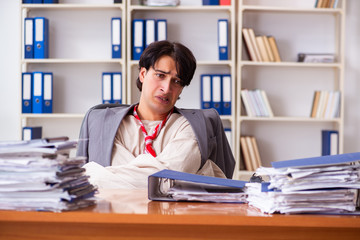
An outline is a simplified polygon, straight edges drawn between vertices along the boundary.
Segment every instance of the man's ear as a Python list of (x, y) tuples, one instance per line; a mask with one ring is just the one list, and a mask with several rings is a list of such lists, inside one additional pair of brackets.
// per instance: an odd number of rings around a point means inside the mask
[(143, 81), (147, 72), (146, 68), (145, 67), (141, 67), (140, 71), (139, 72), (139, 78), (141, 83), (143, 83)]

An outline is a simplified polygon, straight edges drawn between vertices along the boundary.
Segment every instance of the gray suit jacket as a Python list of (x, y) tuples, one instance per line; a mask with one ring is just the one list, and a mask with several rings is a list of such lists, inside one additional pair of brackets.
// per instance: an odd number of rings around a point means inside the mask
[[(88, 161), (93, 161), (103, 166), (110, 166), (113, 144), (117, 130), (123, 118), (133, 109), (134, 105), (113, 105), (99, 105), (92, 108), (85, 115), (80, 132), (80, 138), (77, 151), (77, 156), (84, 156), (88, 157)], [(226, 137), (221, 120), (216, 110), (212, 109), (202, 110), (195, 110), (175, 108), (174, 112), (182, 114), (189, 122), (196, 136), (200, 150), (201, 156), (201, 168), (208, 159), (212, 160), (224, 173), (228, 178), (232, 178), (235, 164), (234, 158)]]

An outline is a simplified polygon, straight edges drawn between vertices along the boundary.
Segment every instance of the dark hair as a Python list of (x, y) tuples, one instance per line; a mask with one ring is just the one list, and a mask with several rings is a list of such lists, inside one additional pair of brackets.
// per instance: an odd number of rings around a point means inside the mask
[[(143, 67), (148, 71), (152, 66), (154, 68), (156, 62), (163, 56), (170, 56), (175, 62), (177, 70), (178, 75), (182, 83), (182, 86), (188, 86), (192, 80), (196, 67), (196, 60), (191, 51), (186, 47), (180, 43), (176, 42), (170, 42), (166, 40), (151, 43), (144, 51), (141, 56), (139, 62), (139, 71)], [(142, 83), (138, 77), (136, 81), (136, 84), (139, 90), (142, 91)]]

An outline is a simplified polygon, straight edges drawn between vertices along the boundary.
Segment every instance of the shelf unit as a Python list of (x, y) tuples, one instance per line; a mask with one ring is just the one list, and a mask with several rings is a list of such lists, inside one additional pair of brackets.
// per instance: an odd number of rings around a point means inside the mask
[[(240, 136), (247, 135), (252, 135), (256, 137), (263, 165), (268, 167), (272, 161), (284, 160), (321, 155), (321, 129), (327, 128), (339, 130), (339, 152), (343, 153), (344, 119), (344, 56), (345, 22), (346, 0), (340, 0), (337, 8), (314, 8), (315, 1), (308, 0), (304, 1), (258, 0), (239, 0), (238, 8), (237, 49), (237, 74), (238, 78), (237, 91), (237, 121), (236, 125), (237, 131), (236, 142), (240, 143)], [(283, 62), (256, 62), (250, 61), (246, 53), (242, 35), (242, 28), (253, 28), (256, 35), (274, 35)], [(310, 114), (314, 91), (320, 89), (339, 90), (341, 94), (340, 114), (338, 118), (329, 119), (319, 118), (309, 118)], [(245, 88), (260, 88), (266, 91), (275, 116), (271, 117), (248, 117), (242, 112), (240, 91)], [(336, 63), (302, 63), (296, 62), (297, 53), (302, 52), (314, 53), (333, 53), (336, 57)], [(237, 167), (237, 175), (248, 174), (241, 165)], [(236, 159), (241, 163), (242, 159), (239, 143)], [(280, 91), (276, 87), (280, 85), (289, 91)], [(306, 144), (307, 139), (313, 140)], [(281, 143), (276, 145), (274, 142)], [(278, 139), (283, 137), (282, 141)]]
[[(126, 73), (125, 61), (126, 57), (125, 31), (126, 27), (126, 11), (125, 4), (116, 4), (111, 1), (103, 1), (99, 4), (88, 0), (81, 1), (65, 0), (57, 4), (22, 4), (20, 0), (21, 22), (21, 50), (20, 72), (27, 72), (39, 71), (48, 72), (53, 72), (53, 114), (20, 114), (21, 128), (25, 126), (43, 126), (43, 137), (50, 137), (64, 135), (74, 139), (78, 138), (80, 128), (85, 112), (91, 107), (102, 102), (101, 93), (101, 82), (102, 72), (122, 72), (123, 76), (122, 93), (124, 99), (126, 99), (126, 83), (125, 79)], [(49, 19), (49, 59), (24, 59), (24, 18), (29, 17), (35, 17), (42, 16)], [(122, 23), (122, 59), (111, 59), (111, 17), (122, 17)]]
[[(133, 0), (127, 0), (127, 41), (128, 45), (127, 58), (127, 90), (128, 102), (133, 103), (138, 101), (140, 94), (135, 84), (136, 79), (138, 75), (138, 61), (132, 60), (131, 56), (132, 30), (132, 19), (136, 18), (145, 19), (167, 19), (167, 27), (168, 31), (167, 40), (181, 42), (192, 50), (197, 60), (197, 68), (193, 79), (189, 87), (185, 87), (176, 106), (187, 108), (200, 108), (200, 74), (213, 74), (217, 73), (224, 74), (231, 74), (232, 80), (232, 115), (226, 116), (227, 115), (220, 116), (223, 121), (224, 127), (232, 129), (232, 145), (235, 146), (235, 137), (236, 133), (235, 124), (235, 108), (236, 70), (236, 16), (235, 0), (228, 6), (207, 6), (181, 5), (173, 7), (151, 7), (139, 5), (139, 1)], [(223, 61), (218, 60), (217, 31), (217, 20), (221, 18), (226, 18), (229, 22), (228, 36), (230, 48), (229, 56), (229, 60)], [(233, 148), (235, 156), (236, 148)]]

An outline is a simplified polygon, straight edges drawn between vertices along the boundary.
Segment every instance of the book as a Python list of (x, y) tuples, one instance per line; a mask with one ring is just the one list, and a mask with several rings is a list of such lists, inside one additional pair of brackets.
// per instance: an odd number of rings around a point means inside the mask
[(271, 49), (275, 59), (275, 62), (281, 62), (281, 59), (278, 48), (275, 38), (273, 36), (269, 36), (268, 38)]
[(271, 61), (270, 60), (270, 59), (267, 52), (264, 40), (263, 41), (263, 36), (256, 36), (256, 40), (260, 53), (262, 60), (262, 61), (267, 62)]
[(251, 159), (249, 150), (247, 141), (245, 136), (241, 136), (243, 137), (240, 137), (240, 142), (241, 150), (242, 152), (245, 165), (245, 169), (249, 171), (253, 171), (255, 168), (253, 167)]
[(255, 62), (259, 61), (256, 54), (255, 49), (252, 42), (249, 31), (247, 28), (244, 28), (242, 29), (244, 42), (245, 44), (245, 48), (247, 51), (250, 58), (250, 60), (255, 61)]
[(256, 57), (258, 60), (259, 61), (263, 61), (262, 57), (261, 56), (259, 48), (256, 41), (256, 38), (254, 30), (251, 28), (248, 29), (248, 30), (251, 41), (255, 51)]

